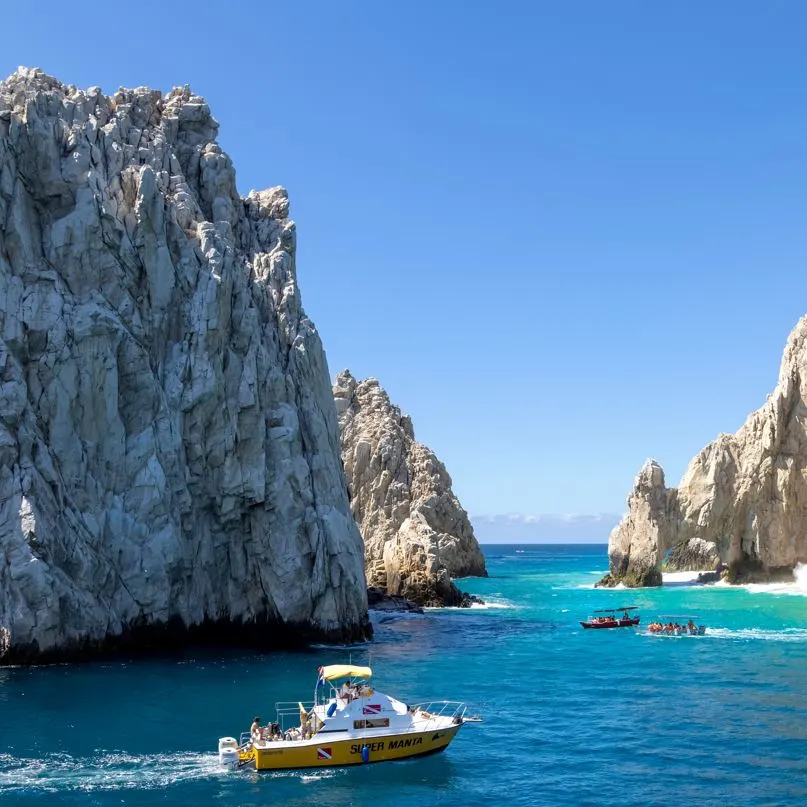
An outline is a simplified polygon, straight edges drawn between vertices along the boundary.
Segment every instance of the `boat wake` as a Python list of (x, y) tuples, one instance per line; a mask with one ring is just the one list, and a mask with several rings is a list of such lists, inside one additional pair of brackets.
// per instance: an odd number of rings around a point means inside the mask
[(38, 758), (19, 758), (0, 752), (0, 802), (9, 794), (53, 793), (69, 791), (88, 792), (136, 789), (141, 790), (161, 789), (176, 783), (229, 775), (228, 771), (220, 766), (216, 754), (201, 754), (183, 753), (138, 756), (117, 752), (101, 752), (88, 758), (75, 758), (66, 754), (53, 754)]
[(371, 623), (375, 625), (383, 624), (395, 621), (411, 619), (424, 619), (425, 613), (398, 611), (378, 611), (370, 610), (369, 615)]
[(807, 642), (807, 628), (787, 628), (779, 630), (770, 630), (751, 628), (738, 629), (718, 628), (708, 628), (704, 638), (709, 638), (750, 641), (756, 640), (780, 642)]

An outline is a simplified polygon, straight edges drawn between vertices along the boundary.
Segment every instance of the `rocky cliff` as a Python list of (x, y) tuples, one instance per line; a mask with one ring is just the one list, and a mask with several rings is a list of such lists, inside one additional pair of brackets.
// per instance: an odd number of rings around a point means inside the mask
[(612, 578), (634, 585), (654, 585), (660, 581), (659, 569), (668, 550), (690, 567), (698, 562), (713, 566), (715, 561), (727, 565), (729, 580), (789, 578), (796, 563), (807, 562), (807, 317), (801, 319), (787, 341), (776, 388), (761, 408), (753, 413), (735, 435), (722, 434), (691, 461), (678, 488), (666, 489), (662, 469), (656, 462), (648, 461), (638, 475), (628, 501), (628, 513), (609, 537), (609, 557)]
[(212, 637), (273, 646), (310, 636), (353, 640), (368, 632), (361, 538), (350, 512), (340, 457), (338, 429), (326, 361), (318, 335), (301, 306), (295, 266), (295, 230), (282, 187), (238, 196), (232, 162), (215, 142), (218, 126), (204, 100), (184, 88), (166, 94), (142, 88), (105, 95), (97, 88), (78, 90), (35, 70), (21, 69), (0, 85), (0, 662), (53, 658), (155, 642)]
[(424, 605), (463, 605), (463, 596), (452, 582), (451, 577), (486, 576), (485, 562), (466, 513), (451, 490), (451, 479), (444, 466), (429, 449), (415, 440), (411, 419), (390, 402), (388, 395), (373, 378), (358, 382), (348, 371), (338, 374), (333, 390), (340, 424), (342, 455), (350, 492), (352, 510), (364, 539), (368, 585), (385, 588), (392, 595), (401, 595)]

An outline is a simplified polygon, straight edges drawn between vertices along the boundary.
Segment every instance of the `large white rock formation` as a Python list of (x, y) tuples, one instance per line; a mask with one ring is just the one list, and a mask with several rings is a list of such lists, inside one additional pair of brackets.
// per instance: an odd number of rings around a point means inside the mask
[(428, 448), (415, 440), (411, 419), (394, 406), (375, 378), (359, 382), (346, 370), (337, 376), (333, 391), (339, 418), (343, 461), (351, 495), (351, 506), (364, 540), (368, 585), (384, 588), (392, 595), (402, 595), (424, 605), (461, 604), (463, 596), (452, 582), (451, 577), (486, 576), (485, 562), (466, 513), (451, 489), (451, 479), (444, 466)]
[[(638, 476), (628, 502), (628, 513), (609, 538), (611, 577), (639, 586), (660, 582), (658, 572), (667, 551), (687, 543), (690, 553), (697, 550), (706, 564), (714, 564), (715, 554), (728, 568), (729, 579), (742, 580), (789, 577), (795, 564), (807, 562), (807, 316), (801, 319), (787, 341), (777, 385), (765, 404), (751, 415), (735, 435), (722, 434), (698, 454), (689, 465), (678, 488), (666, 489), (662, 467), (649, 460)], [(701, 539), (705, 544), (691, 544), (693, 538)]]
[(238, 197), (232, 163), (216, 142), (217, 124), (204, 100), (184, 88), (165, 94), (147, 89), (120, 90), (108, 98), (97, 87), (79, 91), (40, 72), (22, 69), (0, 84), (0, 663), (78, 654), (147, 642), (220, 637), (274, 646), (307, 636), (356, 639), (368, 634), (362, 542), (348, 505), (328, 370), (319, 337), (301, 307), (295, 268), (295, 230), (282, 187)]

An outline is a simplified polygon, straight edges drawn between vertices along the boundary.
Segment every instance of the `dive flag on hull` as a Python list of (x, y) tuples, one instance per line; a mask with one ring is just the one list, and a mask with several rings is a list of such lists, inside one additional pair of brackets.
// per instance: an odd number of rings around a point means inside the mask
[(332, 747), (326, 747), (324, 748), (317, 748), (317, 759), (330, 760), (332, 757)]
[(368, 704), (363, 707), (362, 712), (363, 715), (381, 714), (381, 704)]

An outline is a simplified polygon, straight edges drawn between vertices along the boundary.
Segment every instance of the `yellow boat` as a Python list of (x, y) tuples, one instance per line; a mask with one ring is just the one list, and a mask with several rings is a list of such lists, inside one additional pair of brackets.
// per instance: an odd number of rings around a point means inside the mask
[(219, 753), (221, 763), (233, 767), (253, 767), (257, 770), (272, 770), (342, 766), (371, 763), (416, 757), (443, 751), (450, 743), (463, 723), (477, 718), (467, 718), (465, 703), (440, 701), (410, 706), (374, 689), (369, 681), (373, 673), (369, 667), (339, 664), (319, 667), (314, 702), (307, 705), (300, 702), (276, 704), (277, 721), (243, 734), (238, 742), (232, 737), (220, 738)]

